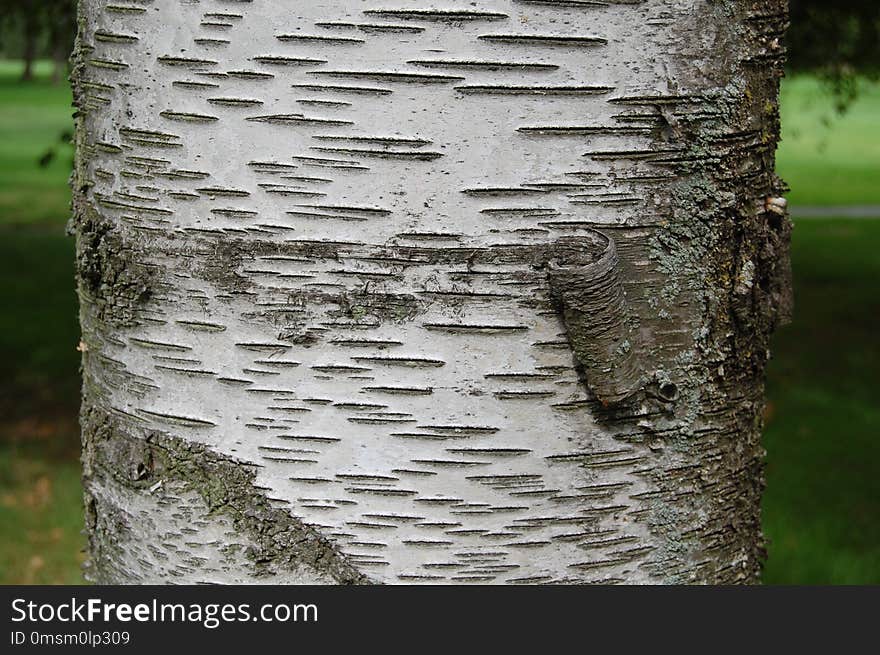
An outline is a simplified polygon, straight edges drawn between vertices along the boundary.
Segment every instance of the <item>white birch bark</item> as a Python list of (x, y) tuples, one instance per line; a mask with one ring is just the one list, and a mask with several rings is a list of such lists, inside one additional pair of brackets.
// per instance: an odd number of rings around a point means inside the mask
[(787, 220), (773, 171), (785, 3), (780, 0), (501, 0), (416, 2), (411, 0), (82, 0), (74, 79), (78, 112), (75, 218), (84, 354), (83, 453), (92, 580), (103, 582), (443, 583), (754, 582), (760, 572), (761, 412), (767, 337), (787, 304)]

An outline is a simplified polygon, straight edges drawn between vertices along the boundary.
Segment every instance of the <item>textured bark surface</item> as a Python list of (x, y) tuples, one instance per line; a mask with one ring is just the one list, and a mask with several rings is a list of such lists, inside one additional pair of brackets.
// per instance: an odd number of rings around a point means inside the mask
[(787, 247), (790, 229), (774, 168), (785, 9), (784, 0), (498, 0), (463, 1), (81, 0), (74, 80), (78, 112), (75, 217), (84, 355), (83, 456), (91, 578), (99, 582), (321, 582), (332, 583), (755, 582), (760, 574), (761, 418), (768, 335), (790, 309)]

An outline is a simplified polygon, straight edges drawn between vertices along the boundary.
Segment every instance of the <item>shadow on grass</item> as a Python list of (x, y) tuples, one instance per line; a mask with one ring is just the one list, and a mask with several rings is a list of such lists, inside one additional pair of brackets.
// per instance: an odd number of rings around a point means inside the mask
[(765, 532), (771, 541), (764, 579), (767, 583), (855, 584), (880, 583), (880, 406), (877, 397), (877, 374), (880, 370), (880, 343), (877, 333), (880, 310), (880, 220), (803, 220), (796, 224), (793, 254), (795, 273), (796, 310), (794, 323), (776, 334), (768, 381), (769, 419), (765, 433), (768, 461), (767, 488), (764, 505)]
[(77, 412), (79, 388), (77, 307), (73, 281), (73, 242), (59, 225), (42, 226), (0, 227), (0, 296), (4, 310), (0, 314), (0, 583), (68, 584), (81, 582), (80, 566), (84, 544), (79, 473)]

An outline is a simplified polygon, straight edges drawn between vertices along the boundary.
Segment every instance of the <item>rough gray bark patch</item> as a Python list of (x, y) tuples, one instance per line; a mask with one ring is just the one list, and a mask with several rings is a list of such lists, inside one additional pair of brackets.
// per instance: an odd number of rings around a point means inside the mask
[(760, 573), (761, 415), (768, 336), (791, 309), (787, 251), (790, 229), (774, 168), (785, 9), (784, 0), (609, 0), (599, 3), (505, 0), (382, 3), (342, 0), (296, 3), (276, 1), (81, 0), (74, 86), (78, 115), (74, 206), (84, 351), (84, 474), (93, 579), (104, 582), (172, 581), (363, 582), (754, 582)]

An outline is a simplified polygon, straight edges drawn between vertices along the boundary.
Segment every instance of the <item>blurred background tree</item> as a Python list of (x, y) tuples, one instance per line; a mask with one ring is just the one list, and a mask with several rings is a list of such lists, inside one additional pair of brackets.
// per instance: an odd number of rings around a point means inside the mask
[(790, 0), (791, 26), (788, 37), (789, 57), (789, 69), (793, 72), (809, 72), (819, 75), (830, 87), (833, 92), (838, 111), (844, 111), (857, 95), (860, 76), (876, 79), (880, 70), (880, 2), (873, 0)]
[(54, 65), (52, 77), (55, 84), (65, 79), (68, 56), (72, 49), (76, 30), (76, 0), (0, 0), (0, 58), (22, 61), (22, 81), (31, 81), (34, 77), (34, 64), (40, 59), (50, 59)]

